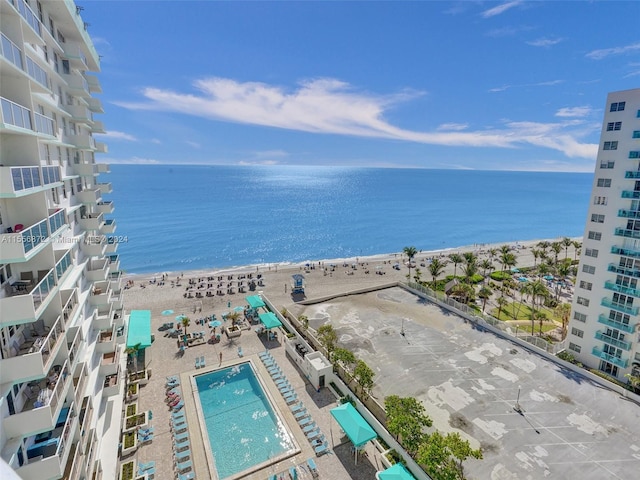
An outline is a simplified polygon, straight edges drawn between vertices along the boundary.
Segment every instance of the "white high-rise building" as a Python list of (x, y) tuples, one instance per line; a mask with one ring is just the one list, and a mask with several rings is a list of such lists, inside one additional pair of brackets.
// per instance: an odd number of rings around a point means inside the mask
[(640, 88), (610, 93), (607, 99), (584, 237), (573, 302), (572, 317), (568, 328), (567, 349), (582, 363), (624, 381), (625, 373), (640, 373), (640, 140)]
[(88, 73), (99, 71), (99, 59), (80, 14), (82, 9), (71, 0), (0, 0), (0, 353), (0, 456), (22, 479), (116, 479), (125, 359), (122, 346), (125, 326), (116, 238), (112, 236), (117, 225), (110, 217), (114, 204), (102, 196), (111, 193), (111, 184), (98, 182), (98, 175), (109, 171), (107, 164), (95, 164), (95, 153), (106, 153), (106, 146), (94, 140), (92, 133), (104, 133), (102, 123), (94, 119), (94, 114), (103, 112), (100, 100), (91, 94), (102, 92), (97, 77)]

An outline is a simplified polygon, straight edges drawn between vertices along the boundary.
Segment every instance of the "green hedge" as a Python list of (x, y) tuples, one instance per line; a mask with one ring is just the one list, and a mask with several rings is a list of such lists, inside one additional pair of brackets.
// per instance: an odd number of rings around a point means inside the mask
[(490, 278), (497, 281), (503, 281), (506, 279), (511, 277), (511, 273), (507, 272), (500, 271), (496, 271), (496, 272), (491, 273)]

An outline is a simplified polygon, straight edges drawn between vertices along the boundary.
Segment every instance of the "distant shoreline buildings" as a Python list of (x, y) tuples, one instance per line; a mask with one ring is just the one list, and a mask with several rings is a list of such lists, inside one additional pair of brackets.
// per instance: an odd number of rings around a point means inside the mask
[(102, 91), (97, 77), (88, 73), (100, 71), (99, 58), (80, 13), (83, 9), (70, 0), (0, 0), (0, 353), (0, 456), (20, 478), (31, 480), (62, 478), (71, 480), (117, 478), (118, 452), (126, 360), (122, 346), (126, 334), (117, 241), (111, 241), (117, 223), (110, 217), (114, 204), (103, 197), (111, 192), (111, 184), (98, 180), (100, 174), (109, 173), (108, 165), (96, 164), (95, 153), (106, 153), (107, 147), (93, 138), (93, 133), (104, 133), (103, 125), (93, 115), (103, 112), (100, 100), (92, 95)]
[(610, 93), (607, 100), (595, 169), (591, 200), (588, 212), (567, 340), (567, 348), (579, 362), (625, 382), (625, 374), (640, 375), (640, 317), (640, 213), (640, 88)]

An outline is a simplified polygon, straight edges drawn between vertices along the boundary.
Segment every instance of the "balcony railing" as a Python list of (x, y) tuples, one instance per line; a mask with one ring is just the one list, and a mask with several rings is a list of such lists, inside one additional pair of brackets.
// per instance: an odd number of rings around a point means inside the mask
[(635, 329), (635, 324), (629, 324), (612, 320), (606, 316), (602, 314), (598, 316), (598, 323), (629, 333), (633, 333)]
[(37, 16), (30, 7), (24, 0), (10, 0), (13, 6), (17, 9), (20, 14), (37, 34), (41, 37), (41, 24)]
[(613, 233), (617, 236), (621, 236), (629, 238), (633, 238), (637, 239), (640, 238), (640, 231), (621, 228), (616, 228)]
[(2, 107), (3, 123), (26, 129), (33, 130), (33, 126), (29, 109), (7, 99), (3, 97), (0, 97), (0, 102)]
[(4, 34), (1, 34), (0, 39), (0, 52), (4, 57), (21, 70), (24, 70), (22, 55), (21, 49)]
[(597, 347), (593, 347), (592, 352), (593, 355), (606, 361), (614, 364), (622, 368), (627, 368), (628, 364), (628, 360), (606, 353)]
[(595, 338), (604, 342), (610, 345), (629, 351), (631, 348), (631, 343), (617, 339), (600, 331), (595, 332)]
[(624, 247), (612, 246), (611, 249), (611, 253), (621, 255), (623, 255), (636, 258), (640, 258), (640, 250), (639, 248), (631, 247)]
[(636, 179), (640, 178), (640, 171), (636, 170), (637, 171), (626, 171), (625, 174), (625, 178), (630, 179)]
[(622, 190), (621, 198), (632, 199), (636, 199), (640, 198), (640, 191), (632, 191), (624, 190), (623, 192)]
[(621, 285), (611, 281), (605, 281), (604, 285), (606, 289), (625, 294), (634, 296), (640, 298), (640, 290), (635, 288), (630, 287)]
[(63, 308), (62, 316), (65, 322), (69, 321), (70, 318), (72, 318), (73, 312), (78, 303), (77, 291), (74, 289), (72, 293), (69, 297)]
[(634, 210), (619, 209), (618, 212), (618, 217), (627, 218), (640, 218), (640, 211)]
[(112, 213), (114, 209), (112, 201), (101, 201), (103, 202), (98, 202), (96, 205), (96, 210), (102, 213), (108, 214)]
[(617, 303), (606, 297), (601, 300), (601, 305), (618, 311), (632, 315), (637, 315), (640, 309), (640, 307), (634, 307), (619, 303)]
[(28, 56), (26, 56), (27, 73), (37, 82), (48, 90), (51, 90), (50, 84), (49, 77), (45, 70), (40, 67), (35, 61)]
[(607, 268), (608, 271), (614, 273), (632, 277), (640, 278), (640, 269), (632, 268), (624, 268), (619, 265), (614, 263), (610, 263)]
[(56, 274), (59, 282), (63, 277), (64, 275), (69, 269), (73, 265), (73, 261), (71, 255), (71, 250), (69, 250), (63, 256), (55, 265)]

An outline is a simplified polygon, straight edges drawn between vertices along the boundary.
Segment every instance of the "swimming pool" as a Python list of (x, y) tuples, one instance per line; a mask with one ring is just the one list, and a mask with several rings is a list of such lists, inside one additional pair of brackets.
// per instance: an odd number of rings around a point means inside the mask
[(285, 424), (276, 413), (269, 399), (265, 393), (250, 362), (246, 362), (231, 367), (195, 376), (194, 378), (200, 404), (200, 412), (204, 421), (204, 429), (209, 441), (216, 470), (220, 479), (232, 478), (241, 472), (245, 474), (259, 468), (263, 464), (272, 462), (297, 452), (295, 441)]

